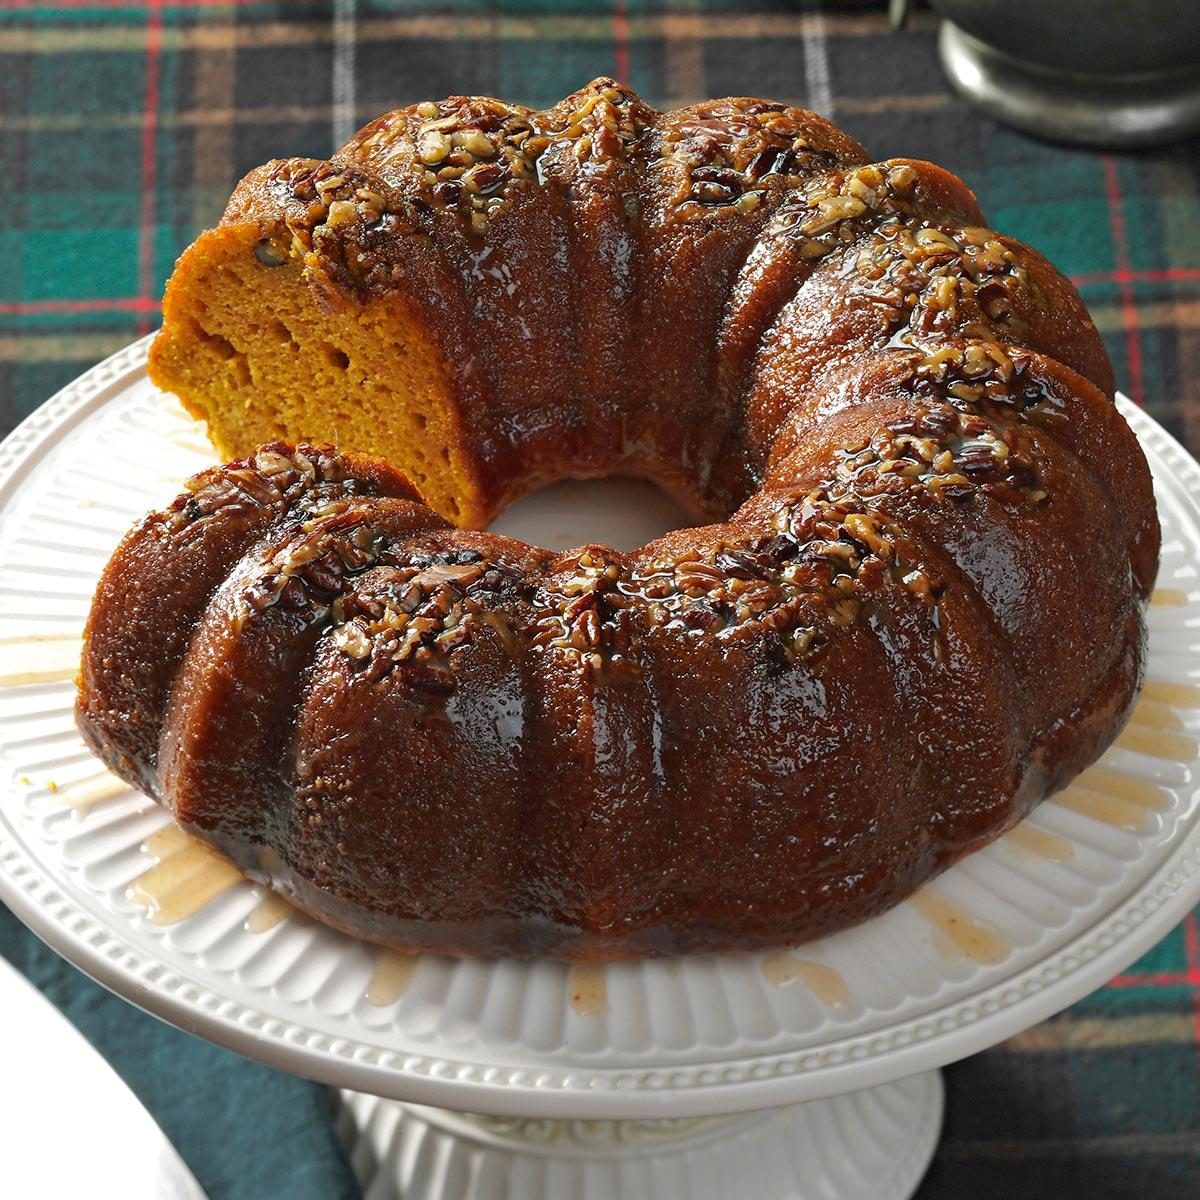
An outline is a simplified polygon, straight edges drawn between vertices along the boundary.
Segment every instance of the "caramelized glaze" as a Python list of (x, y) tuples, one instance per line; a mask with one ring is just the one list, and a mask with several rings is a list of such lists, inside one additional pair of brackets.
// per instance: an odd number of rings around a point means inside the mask
[(85, 816), (94, 805), (115, 797), (130, 790), (127, 782), (112, 774), (105, 772), (53, 789), (55, 803), (73, 809), (78, 816)]
[(982, 965), (993, 965), (1004, 960), (1011, 953), (1011, 946), (997, 931), (985, 923), (977, 921), (965, 910), (933, 886), (927, 885), (909, 897), (909, 903), (933, 928), (936, 934), (935, 943), (944, 957), (965, 958)]
[(150, 921), (160, 925), (173, 924), (192, 916), (214, 899), (243, 880), (242, 873), (203, 842), (189, 836), (173, 823), (148, 838), (142, 850), (157, 863), (133, 881), (127, 890), (128, 899), (145, 908)]
[(249, 914), (245, 920), (244, 927), (249, 933), (262, 933), (267, 932), (286, 920), (304, 920), (303, 916), (283, 897), (268, 891)]
[(407, 989), (419, 961), (417, 957), (386, 950), (376, 950), (374, 966), (365, 993), (366, 1000), (372, 1005), (384, 1007), (394, 1003), (401, 998)]
[(0, 640), (0, 687), (7, 687), (67, 681), (75, 678), (79, 669), (81, 646), (79, 636), (63, 635), (42, 635)]
[(1170, 705), (1178, 708), (1190, 710), (1200, 709), (1200, 687), (1193, 684), (1159, 681), (1147, 681), (1143, 689), (1143, 696), (1149, 701)]
[(761, 968), (763, 976), (770, 985), (784, 987), (801, 980), (820, 1002), (831, 1008), (843, 1007), (849, 1003), (850, 994), (845, 980), (839, 972), (826, 965), (798, 958), (791, 954), (785, 953), (771, 956), (764, 960)]
[(574, 1012), (583, 1017), (594, 1017), (604, 1014), (608, 1008), (607, 987), (607, 970), (605, 964), (575, 963), (568, 968), (566, 984), (569, 1004)]
[(1191, 762), (1196, 757), (1197, 744), (1194, 738), (1152, 727), (1131, 721), (1116, 739), (1115, 744), (1120, 747), (1146, 755), (1173, 762)]
[(1151, 597), (1150, 602), (1150, 607), (1181, 607), (1189, 604), (1189, 597), (1186, 593), (1176, 589), (1161, 587), (1155, 590)]
[[(278, 159), (245, 177), (220, 223), (185, 252), (169, 284), (150, 368), (238, 459), (190, 480), (184, 495), (129, 534), (104, 574), (89, 621), (78, 711), (83, 734), (113, 769), (161, 800), (188, 829), (331, 925), (399, 949), (591, 959), (797, 945), (882, 912), (1069, 781), (1121, 731), (1143, 671), (1146, 603), (1157, 573), (1158, 529), (1146, 459), (1113, 403), (1111, 365), (1074, 288), (1035, 251), (988, 228), (967, 185), (928, 162), (871, 157), (829, 121), (781, 103), (734, 97), (661, 114), (612, 80), (597, 80), (544, 113), (480, 96), (417, 104), (372, 121), (329, 160)], [(555, 478), (620, 472), (652, 479), (706, 521), (625, 553), (593, 544), (557, 553), (477, 530), (514, 498)], [(1142, 753), (1182, 755), (1192, 739), (1149, 708), (1120, 735)]]
[(1100, 822), (1133, 832), (1140, 830), (1145, 822), (1147, 810), (1158, 806), (1140, 805), (1117, 795), (1093, 792), (1079, 786), (1072, 785), (1053, 797), (1054, 803)]
[(1005, 843), (1020, 853), (1036, 858), (1061, 863), (1069, 862), (1074, 856), (1074, 847), (1067, 839), (1024, 822), (1010, 830), (1004, 837)]

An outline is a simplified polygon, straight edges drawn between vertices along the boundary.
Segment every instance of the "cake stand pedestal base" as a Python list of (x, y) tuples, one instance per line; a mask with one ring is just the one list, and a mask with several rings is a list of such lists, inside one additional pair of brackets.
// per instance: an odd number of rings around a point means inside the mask
[(927, 1168), (940, 1134), (943, 1100), (941, 1074), (935, 1071), (836, 1098), (731, 1116), (648, 1120), (548, 1120), (479, 1116), (397, 1102), (343, 1089), (334, 1093), (338, 1127), (367, 1200), (695, 1200), (885, 1200), (908, 1200)]

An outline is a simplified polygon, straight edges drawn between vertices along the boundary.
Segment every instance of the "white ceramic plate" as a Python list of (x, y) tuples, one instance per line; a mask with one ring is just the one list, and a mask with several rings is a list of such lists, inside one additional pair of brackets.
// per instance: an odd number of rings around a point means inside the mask
[[(0, 1126), (4, 1131), (4, 1187), (8, 1195), (58, 1197), (123, 1196), (135, 1200), (207, 1200), (198, 1183), (149, 1113), (104, 1058), (46, 997), (4, 960), (0, 958), (0, 1059), (4, 1064), (4, 1085), (0, 1092)], [(72, 1130), (72, 1153), (61, 1154), (63, 1128)]]
[[(787, 956), (705, 956), (614, 965), (580, 973), (557, 963), (420, 958), (402, 990), (403, 965), (317, 925), (286, 919), (259, 933), (246, 927), (262, 896), (249, 883), (209, 879), (215, 899), (174, 925), (155, 923), (128, 888), (152, 864), (141, 846), (166, 820), (152, 802), (105, 779), (72, 725), (73, 686), (52, 656), (70, 657), (100, 568), (130, 521), (174, 496), (179, 480), (213, 458), (199, 428), (146, 380), (143, 341), (110, 358), (42, 407), (0, 446), (0, 675), (14, 675), (36, 636), (47, 681), (0, 689), (0, 897), (64, 956), (135, 1003), (195, 1032), (285, 1069), (382, 1096), (498, 1114), (564, 1117), (697, 1116), (828, 1096), (902, 1077), (981, 1049), (1069, 1004), (1124, 967), (1183, 917), (1200, 890), (1196, 736), (1200, 736), (1200, 515), (1200, 468), (1148, 417), (1123, 404), (1154, 469), (1165, 538), (1158, 602), (1151, 610), (1150, 701), (1083, 784), (1041, 807), (1020, 830), (951, 869), (920, 901)], [(532, 498), (507, 520), (507, 532), (571, 533), (552, 495)], [(610, 519), (621, 540), (635, 536), (644, 494), (634, 490)], [(83, 815), (62, 801), (100, 796)], [(606, 532), (598, 513), (584, 527), (591, 538)]]

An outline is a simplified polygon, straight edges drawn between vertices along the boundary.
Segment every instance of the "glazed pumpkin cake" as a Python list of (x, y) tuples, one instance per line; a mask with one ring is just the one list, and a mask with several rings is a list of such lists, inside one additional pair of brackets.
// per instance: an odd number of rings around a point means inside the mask
[[(543, 113), (479, 96), (418, 104), (372, 121), (329, 160), (280, 159), (249, 173), (219, 223), (184, 253), (168, 286), (151, 375), (204, 421), (229, 465), (208, 470), (127, 536), (104, 574), (87, 629), (78, 717), (88, 741), (114, 769), (155, 796), (193, 833), (324, 921), (390, 946), (454, 953), (603, 958), (800, 943), (879, 913), (967, 852), (992, 840), (1098, 756), (1121, 729), (1139, 686), (1145, 651), (1143, 610), (1157, 570), (1158, 528), (1146, 459), (1113, 403), (1113, 376), (1100, 339), (1073, 287), (1036, 251), (988, 229), (968, 187), (936, 165), (902, 158), (880, 162), (818, 115), (760, 99), (726, 99), (663, 114), (604, 78)], [(643, 475), (678, 497), (700, 521), (626, 554), (598, 544), (556, 553), (481, 530), (513, 499), (558, 477)]]

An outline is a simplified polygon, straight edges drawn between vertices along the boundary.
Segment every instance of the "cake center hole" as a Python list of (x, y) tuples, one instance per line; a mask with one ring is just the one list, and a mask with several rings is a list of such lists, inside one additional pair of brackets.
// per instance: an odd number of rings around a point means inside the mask
[(517, 500), (491, 526), (492, 531), (552, 550), (562, 550), (589, 543), (600, 543), (622, 551), (632, 550), (663, 534), (695, 523), (676, 501), (651, 482), (639, 479), (615, 476), (596, 479), (557, 481)]

